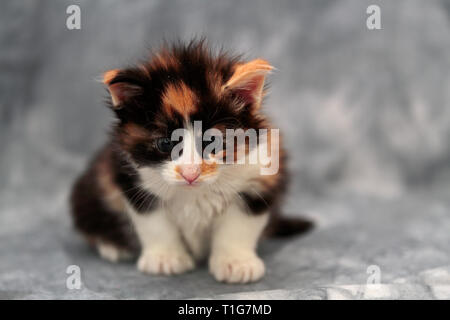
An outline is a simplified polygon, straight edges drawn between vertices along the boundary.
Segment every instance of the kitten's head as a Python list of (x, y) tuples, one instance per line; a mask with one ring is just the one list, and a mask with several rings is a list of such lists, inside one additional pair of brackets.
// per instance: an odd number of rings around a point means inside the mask
[[(272, 68), (265, 60), (260, 59), (244, 62), (224, 54), (213, 55), (201, 41), (172, 47), (165, 46), (149, 60), (134, 68), (107, 71), (103, 81), (107, 86), (111, 97), (110, 105), (119, 120), (115, 130), (115, 136), (119, 147), (123, 150), (142, 173), (148, 175), (149, 180), (182, 187), (207, 185), (212, 183), (219, 177), (224, 166), (231, 164), (219, 164), (219, 159), (227, 153), (214, 150), (204, 153), (207, 143), (195, 137), (210, 129), (225, 133), (225, 129), (259, 129), (267, 127), (265, 119), (259, 112), (264, 93), (264, 85), (265, 77)], [(180, 136), (180, 131), (184, 136), (178, 140), (173, 138)], [(198, 126), (201, 122), (200, 133)]]

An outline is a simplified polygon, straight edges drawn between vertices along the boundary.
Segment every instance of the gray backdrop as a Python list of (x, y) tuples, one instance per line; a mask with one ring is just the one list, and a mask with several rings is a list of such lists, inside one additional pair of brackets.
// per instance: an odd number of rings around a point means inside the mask
[[(0, 8), (0, 298), (312, 298), (450, 298), (450, 142), (450, 1), (350, 1), (284, 1), (57, 1), (5, 0)], [(208, 274), (204, 266), (192, 273), (174, 278), (144, 276), (138, 273), (132, 263), (113, 265), (99, 259), (72, 230), (68, 214), (67, 195), (73, 179), (80, 173), (89, 157), (105, 140), (112, 114), (101, 104), (106, 92), (96, 78), (106, 70), (130, 64), (146, 56), (146, 48), (160, 44), (162, 39), (189, 39), (195, 35), (204, 35), (213, 43), (252, 58), (260, 56), (269, 60), (278, 70), (270, 77), (272, 85), (266, 108), (283, 131), (290, 154), (292, 185), (285, 206), (287, 214), (303, 213), (317, 222), (316, 229), (306, 236), (286, 241), (270, 240), (263, 242), (260, 251), (267, 263), (267, 276), (259, 283), (241, 286), (217, 284)], [(81, 266), (83, 286), (79, 291), (66, 289), (66, 267), (73, 264)], [(366, 9), (371, 3), (381, 6), (382, 30), (369, 31), (366, 27)], [(78, 3), (81, 8), (81, 30), (66, 30), (66, 7)], [(364, 287), (368, 279), (367, 268), (372, 265), (380, 270), (382, 286)]]

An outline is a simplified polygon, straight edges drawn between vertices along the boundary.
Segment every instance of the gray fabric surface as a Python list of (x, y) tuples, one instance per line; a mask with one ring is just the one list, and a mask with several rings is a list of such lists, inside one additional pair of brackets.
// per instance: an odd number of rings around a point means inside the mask
[[(450, 54), (450, 1), (444, 1), (209, 1), (42, 1), (2, 0), (0, 11), (0, 298), (16, 299), (145, 298), (268, 298), (272, 299), (401, 298), (450, 299)], [(172, 278), (148, 276), (139, 273), (133, 263), (111, 264), (100, 259), (72, 229), (68, 213), (67, 196), (73, 179), (80, 173), (89, 157), (105, 140), (111, 115), (101, 104), (106, 91), (95, 80), (103, 71), (132, 63), (144, 56), (146, 47), (159, 44), (162, 37), (188, 39), (195, 34), (205, 35), (214, 43), (254, 57), (262, 56), (278, 68), (271, 78), (271, 93), (266, 108), (283, 131), (290, 155), (292, 185), (284, 209), (289, 215), (302, 213), (316, 222), (316, 229), (304, 237), (287, 240), (265, 240), (259, 249), (267, 265), (267, 275), (261, 282), (248, 285), (226, 285), (214, 282), (204, 265), (192, 273)], [(65, 28), (66, 6), (79, 2), (82, 12), (82, 30), (70, 31)], [(370, 31), (365, 27), (366, 9), (370, 3), (381, 6), (382, 30)], [(80, 265), (83, 284), (80, 290), (66, 289), (66, 268), (70, 265)], [(368, 285), (367, 268), (374, 265), (380, 269), (381, 285)]]

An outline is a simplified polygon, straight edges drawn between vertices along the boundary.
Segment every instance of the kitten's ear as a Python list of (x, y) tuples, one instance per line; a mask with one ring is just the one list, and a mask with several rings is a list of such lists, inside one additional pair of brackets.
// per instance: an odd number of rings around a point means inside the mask
[(129, 83), (128, 82), (116, 81), (116, 78), (120, 71), (121, 70), (116, 69), (105, 72), (103, 75), (103, 83), (107, 86), (111, 96), (113, 108), (116, 109), (120, 109), (124, 102), (140, 93), (142, 88), (140, 86)]
[(268, 62), (262, 59), (256, 59), (247, 63), (238, 65), (233, 74), (226, 84), (223, 86), (223, 90), (230, 92), (230, 91), (241, 99), (247, 104), (251, 104), (257, 108), (259, 108), (262, 99), (265, 79), (266, 76), (273, 68)]

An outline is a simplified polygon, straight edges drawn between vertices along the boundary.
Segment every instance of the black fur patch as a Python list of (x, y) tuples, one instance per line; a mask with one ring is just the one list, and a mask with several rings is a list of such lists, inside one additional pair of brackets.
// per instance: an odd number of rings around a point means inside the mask
[(245, 192), (241, 192), (240, 194), (239, 192), (240, 197), (242, 198), (250, 212), (254, 214), (261, 214), (267, 211), (272, 205), (274, 201), (274, 196), (268, 193), (264, 193), (263, 195), (249, 195), (251, 194)]
[(89, 170), (84, 173), (76, 182), (72, 190), (71, 197), (71, 207), (72, 215), (76, 228), (86, 235), (90, 242), (93, 244), (100, 241), (116, 245), (117, 247), (133, 251), (137, 250), (139, 246), (139, 242), (131, 222), (127, 215), (123, 212), (119, 212), (111, 209), (103, 202), (104, 195), (98, 184), (98, 179), (97, 174), (94, 168), (94, 164), (101, 158), (105, 151), (103, 149), (94, 160)]

